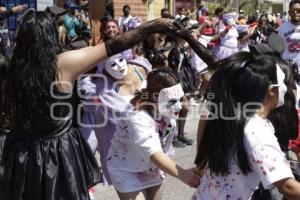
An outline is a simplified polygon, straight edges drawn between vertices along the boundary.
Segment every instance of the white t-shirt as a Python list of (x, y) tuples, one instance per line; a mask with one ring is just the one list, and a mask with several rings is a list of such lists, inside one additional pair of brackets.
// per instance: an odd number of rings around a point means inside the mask
[(300, 98), (300, 86), (296, 81), (295, 86), (296, 84), (296, 109), (299, 109), (300, 107), (299, 108)]
[(292, 60), (298, 64), (299, 70), (300, 68), (300, 25), (295, 25), (288, 21), (279, 26), (278, 35), (284, 40), (285, 44), (285, 50), (282, 55), (283, 60), (284, 59), (288, 59)]
[(252, 171), (245, 176), (239, 168), (236, 162), (232, 159), (229, 166), (230, 174), (226, 176), (217, 175), (206, 168), (204, 175), (201, 179), (201, 183), (194, 195), (193, 199), (202, 200), (215, 200), (213, 199), (224, 200), (230, 199), (239, 200), (248, 200), (257, 188), (260, 182), (262, 182), (264, 188), (267, 189), (271, 187), (273, 183), (286, 178), (293, 177), (289, 163), (286, 159), (284, 154), (281, 150), (277, 140), (274, 134), (274, 129), (270, 121), (262, 118), (257, 115), (252, 116), (244, 128), (244, 143)]
[[(192, 50), (190, 51), (192, 51), (191, 56), (192, 67), (199, 73), (199, 72), (201, 73), (205, 73), (208, 71), (204, 69), (207, 68), (207, 64)], [(198, 40), (200, 43), (206, 47), (207, 47), (207, 40), (205, 39), (201, 36)]]
[(119, 27), (122, 32), (126, 31), (126, 28), (129, 21), (132, 17), (130, 14), (128, 17), (122, 16), (119, 18), (118, 23)]
[(126, 119), (120, 120), (116, 128), (116, 131), (112, 140), (107, 159), (107, 166), (112, 183), (119, 192), (131, 192), (155, 186), (161, 184), (165, 176), (161, 170), (150, 161), (151, 155), (158, 151), (168, 153), (169, 150), (172, 150), (171, 146), (175, 132), (171, 131), (165, 133), (162, 139), (157, 129), (161, 129), (156, 121), (145, 111), (139, 111), (134, 113)]

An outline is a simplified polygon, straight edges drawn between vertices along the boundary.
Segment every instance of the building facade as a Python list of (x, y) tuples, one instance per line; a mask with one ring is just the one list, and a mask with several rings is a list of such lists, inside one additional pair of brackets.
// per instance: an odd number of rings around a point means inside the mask
[(162, 8), (168, 8), (171, 14), (175, 13), (174, 12), (174, 0), (113, 0), (114, 7), (115, 13), (115, 17), (116, 19), (123, 15), (122, 8), (126, 4), (130, 5), (131, 9), (131, 14), (136, 16), (140, 16), (144, 22), (145, 21), (160, 18), (160, 12)]
[[(123, 6), (127, 4), (130, 5), (131, 9), (131, 14), (136, 16), (140, 16), (141, 17), (143, 21), (151, 20), (160, 17), (160, 13), (161, 9), (165, 7), (169, 9), (170, 13), (174, 14), (174, 0), (110, 0), (111, 1), (113, 2), (115, 17), (117, 20), (123, 14), (122, 10)], [(91, 17), (95, 20), (100, 19), (104, 16), (106, 9), (105, 5), (109, 0), (89, 0), (90, 4), (90, 13)], [(66, 1), (67, 0), (56, 0), (55, 4), (62, 7)]]

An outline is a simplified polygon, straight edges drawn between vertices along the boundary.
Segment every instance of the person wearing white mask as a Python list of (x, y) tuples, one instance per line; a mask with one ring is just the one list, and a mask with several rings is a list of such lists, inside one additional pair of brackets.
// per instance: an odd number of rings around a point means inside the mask
[(130, 100), (134, 97), (134, 93), (147, 86), (146, 76), (152, 69), (151, 65), (145, 58), (137, 58), (127, 62), (123, 53), (121, 54), (117, 54), (108, 58), (101, 64), (97, 66), (97, 74), (95, 75), (89, 76), (81, 81), (81, 87), (87, 99), (84, 108), (82, 120), (82, 124), (80, 130), (84, 138), (89, 144), (93, 152), (99, 151), (102, 169), (102, 178), (104, 186), (112, 184), (106, 167), (106, 159), (117, 124), (116, 118), (120, 117), (123, 112), (131, 109)]
[(104, 68), (107, 73), (113, 78), (119, 80), (123, 79), (127, 73), (128, 71), (127, 62), (125, 58), (120, 54), (118, 54), (111, 57), (105, 62), (105, 66)]
[(152, 199), (161, 199), (163, 190), (163, 181), (165, 177), (165, 173), (172, 175), (190, 186), (195, 187), (199, 184), (200, 176), (198, 172), (194, 168), (188, 169), (183, 169), (168, 157), (173, 152), (171, 147), (174, 135), (172, 123), (168, 123), (168, 121), (175, 121), (179, 114), (181, 107), (181, 103), (184, 93), (177, 77), (173, 72), (166, 69), (158, 69), (149, 73), (147, 81), (148, 81), (147, 87), (137, 94), (131, 102), (135, 109), (134, 111), (129, 113), (128, 117), (119, 121), (107, 158), (107, 167), (114, 186), (121, 200), (130, 199), (137, 199), (141, 200)]
[(214, 94), (214, 98), (206, 98), (209, 102), (209, 117), (204, 126), (198, 149), (197, 156), (195, 162), (202, 174), (201, 183), (193, 197), (194, 200), (204, 200), (217, 199), (221, 200), (234, 199), (246, 200), (251, 199), (254, 192), (260, 183), (267, 189), (275, 187), (288, 199), (300, 199), (300, 183), (295, 180), (288, 162), (278, 143), (273, 125), (267, 118), (270, 112), (276, 108), (281, 107), (284, 103), (284, 98), (287, 88), (284, 82), (285, 75), (273, 57), (264, 55), (256, 57), (250, 53), (246, 52), (239, 52), (218, 63), (219, 70), (215, 72), (210, 80), (208, 91), (209, 94)]

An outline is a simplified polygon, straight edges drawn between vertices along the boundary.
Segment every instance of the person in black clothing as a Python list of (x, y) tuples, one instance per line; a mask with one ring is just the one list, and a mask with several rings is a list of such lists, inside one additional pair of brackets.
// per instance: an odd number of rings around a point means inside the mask
[(211, 54), (188, 34), (186, 30), (175, 24), (173, 20), (161, 19), (150, 21), (133, 30), (118, 36), (106, 42), (93, 47), (88, 47), (72, 51), (62, 52), (55, 23), (49, 14), (45, 12), (36, 12), (31, 10), (24, 15), (16, 33), (15, 46), (9, 66), (4, 93), (5, 99), (3, 106), (6, 115), (5, 118), (9, 120), (9, 129), (11, 133), (7, 135), (5, 142), (0, 136), (0, 143), (4, 142), (4, 146), (0, 153), (0, 199), (11, 200), (89, 200), (88, 188), (99, 182), (99, 170), (95, 159), (90, 149), (77, 130), (72, 124), (73, 97), (72, 93), (74, 84), (79, 75), (89, 70), (106, 58), (128, 49), (144, 39), (147, 35), (156, 32), (168, 32), (187, 40), (197, 53), (206, 61), (212, 62)]
[(259, 19), (259, 21), (258, 25), (253, 34), (251, 39), (257, 44), (258, 43), (268, 43), (268, 38), (274, 30), (273, 28), (268, 21), (267, 16), (265, 15), (261, 15)]

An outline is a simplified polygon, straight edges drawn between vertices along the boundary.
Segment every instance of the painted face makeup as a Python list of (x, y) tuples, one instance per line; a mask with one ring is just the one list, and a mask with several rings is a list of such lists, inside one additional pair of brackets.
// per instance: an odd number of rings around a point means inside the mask
[(127, 61), (126, 60), (121, 54), (117, 54), (107, 59), (105, 63), (105, 67), (106, 72), (114, 78), (118, 80), (120, 80), (124, 78), (128, 71)]
[(278, 84), (272, 85), (270, 86), (274, 86), (278, 87), (278, 101), (276, 106), (277, 107), (275, 108), (280, 107), (284, 105), (284, 97), (287, 91), (287, 87), (284, 82), (285, 76), (285, 75), (281, 68), (277, 65), (276, 64), (277, 74), (277, 78)]
[(184, 94), (181, 84), (178, 84), (171, 87), (162, 89), (159, 94), (158, 101), (158, 107), (160, 115), (164, 116), (171, 119), (177, 119), (179, 115), (179, 113), (182, 108), (182, 104), (181, 102), (183, 98)]

